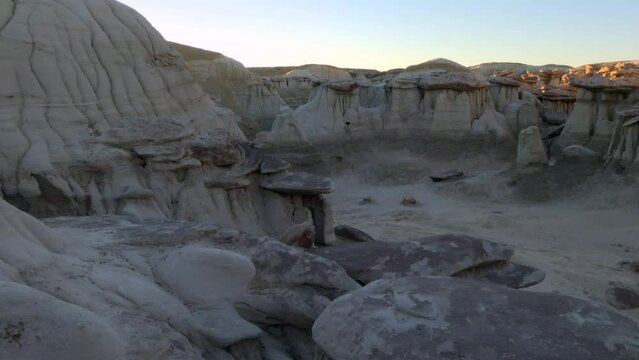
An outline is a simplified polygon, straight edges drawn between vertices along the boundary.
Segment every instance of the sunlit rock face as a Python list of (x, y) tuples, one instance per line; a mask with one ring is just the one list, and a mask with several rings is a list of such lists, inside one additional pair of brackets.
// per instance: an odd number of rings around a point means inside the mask
[(584, 359), (608, 359), (631, 360), (639, 356), (639, 347), (636, 340), (637, 324), (601, 304), (556, 294), (519, 291), (474, 281), (436, 277), (407, 277), (396, 279), (384, 279), (373, 282), (332, 302), (313, 325), (313, 339), (333, 360), (438, 359), (474, 359), (478, 360), (511, 359), (545, 360), (550, 359), (569, 359), (578, 354)]
[(232, 110), (242, 118), (240, 125), (246, 133), (252, 134), (265, 128), (270, 128), (272, 122), (279, 112), (281, 107), (286, 105), (274, 87), (272, 82), (262, 78), (250, 72), (239, 62), (218, 53), (173, 43), (172, 45), (179, 51), (184, 58), (193, 77), (212, 98), (220, 105)]
[[(111, 0), (40, 0), (4, 4), (0, 44), (0, 125), (0, 187), (3, 198), (36, 216), (118, 214), (211, 221), (259, 234), (281, 235), (292, 225), (311, 221), (311, 211), (303, 206), (302, 198), (264, 190), (259, 185), (264, 179), (285, 174), (287, 166), (270, 166), (273, 162), (245, 143), (233, 112), (217, 106), (192, 78), (182, 58), (143, 17), (130, 8)], [(247, 75), (243, 68), (226, 59), (220, 69), (231, 79)]]

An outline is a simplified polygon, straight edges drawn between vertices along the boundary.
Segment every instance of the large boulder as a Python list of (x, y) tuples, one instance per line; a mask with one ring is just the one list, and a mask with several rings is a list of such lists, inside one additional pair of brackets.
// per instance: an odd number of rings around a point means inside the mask
[(362, 283), (369, 283), (376, 280), (386, 278), (396, 278), (410, 276), (426, 276), (430, 275), (451, 276), (468, 269), (492, 263), (498, 261), (506, 261), (514, 255), (514, 249), (509, 246), (467, 236), (455, 235), (440, 235), (404, 242), (381, 242), (354, 243), (331, 247), (311, 249), (309, 252), (336, 262), (343, 267), (350, 276)]
[(431, 277), (411, 277), (376, 281), (363, 288), (339, 298), (328, 306), (313, 326), (313, 338), (333, 360), (418, 359), (464, 359), (483, 360), (506, 359), (548, 360), (582, 359), (587, 360), (631, 360), (639, 357), (639, 326), (630, 319), (612, 311), (603, 305), (557, 294), (526, 292), (469, 280)]

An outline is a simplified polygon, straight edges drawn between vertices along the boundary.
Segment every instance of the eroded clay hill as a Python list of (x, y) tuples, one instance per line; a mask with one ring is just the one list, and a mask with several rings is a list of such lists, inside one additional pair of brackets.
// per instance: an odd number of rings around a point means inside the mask
[[(260, 184), (269, 178), (285, 175), (289, 164), (260, 154), (248, 144), (238, 126), (241, 121), (232, 111), (216, 105), (191, 76), (180, 54), (137, 12), (115, 1), (44, 0), (32, 2), (4, 2), (0, 35), (0, 122), (3, 133), (0, 145), (0, 187), (3, 197), (13, 204), (37, 216), (114, 214), (213, 221), (255, 233), (282, 235), (294, 224), (314, 232), (312, 214), (322, 210), (322, 202), (311, 204), (303, 196), (319, 197), (317, 190), (278, 188), (277, 192), (263, 190)], [(218, 71), (222, 77), (244, 79), (243, 67), (226, 58)]]

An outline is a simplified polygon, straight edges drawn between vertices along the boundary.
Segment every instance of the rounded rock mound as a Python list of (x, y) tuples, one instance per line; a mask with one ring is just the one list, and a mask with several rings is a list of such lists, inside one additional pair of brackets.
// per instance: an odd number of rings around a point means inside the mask
[(636, 323), (602, 305), (570, 297), (547, 293), (524, 292), (490, 284), (450, 278), (416, 277), (377, 281), (336, 300), (320, 315), (313, 327), (313, 338), (333, 360), (418, 359), (422, 360), (459, 359), (488, 360), (503, 359), (551, 360), (579, 359), (586, 360), (630, 360), (639, 357), (639, 328)]

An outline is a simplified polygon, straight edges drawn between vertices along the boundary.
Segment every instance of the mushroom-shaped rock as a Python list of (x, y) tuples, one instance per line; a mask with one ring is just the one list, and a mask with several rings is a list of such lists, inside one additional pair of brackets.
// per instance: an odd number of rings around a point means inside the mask
[(631, 360), (639, 357), (639, 326), (632, 320), (610, 310), (604, 305), (556, 294), (519, 291), (496, 285), (461, 279), (430, 277), (414, 277), (380, 280), (339, 298), (329, 305), (313, 325), (313, 339), (333, 360), (384, 360), (388, 359), (419, 360), (462, 359), (484, 360), (507, 359), (548, 360), (581, 359), (586, 360)]
[(548, 164), (548, 159), (545, 147), (542, 140), (539, 128), (535, 126), (531, 126), (520, 131), (517, 155), (517, 168), (524, 173), (529, 173), (537, 171), (544, 165)]
[(491, 84), (500, 86), (513, 87), (517, 87), (517, 88), (521, 86), (521, 82), (518, 81), (512, 78), (499, 76), (500, 77), (492, 77), (488, 78), (488, 80)]
[(236, 299), (235, 305), (241, 315), (248, 320), (256, 323), (265, 324), (281, 325), (290, 324), (302, 329), (310, 329), (317, 318), (331, 301), (331, 300), (310, 286), (301, 286), (297, 287), (286, 287), (280, 288), (258, 289), (252, 291), (248, 294)]
[(512, 257), (514, 253), (513, 247), (467, 236), (455, 235), (439, 235), (411, 241), (401, 242), (377, 242), (357, 243), (325, 248), (317, 248), (308, 251), (334, 261), (343, 267), (350, 276), (362, 283), (367, 283), (384, 278), (396, 278), (410, 276), (422, 276), (437, 275), (450, 276), (467, 269), (476, 267), (498, 261), (505, 261)]
[(450, 60), (444, 59), (436, 59), (421, 64), (408, 67), (405, 72), (398, 75), (393, 81), (401, 84), (402, 82), (415, 83), (425, 90), (445, 90), (470, 91), (490, 86), (490, 84), (484, 76)]
[(280, 193), (288, 194), (307, 195), (317, 195), (333, 192), (334, 185), (331, 179), (324, 177), (303, 172), (298, 172), (279, 177), (266, 179), (262, 182), (261, 187), (265, 189)]
[(351, 92), (358, 88), (358, 86), (356, 82), (351, 80), (338, 80), (336, 81), (332, 81), (326, 82), (326, 86), (333, 90), (340, 92)]

